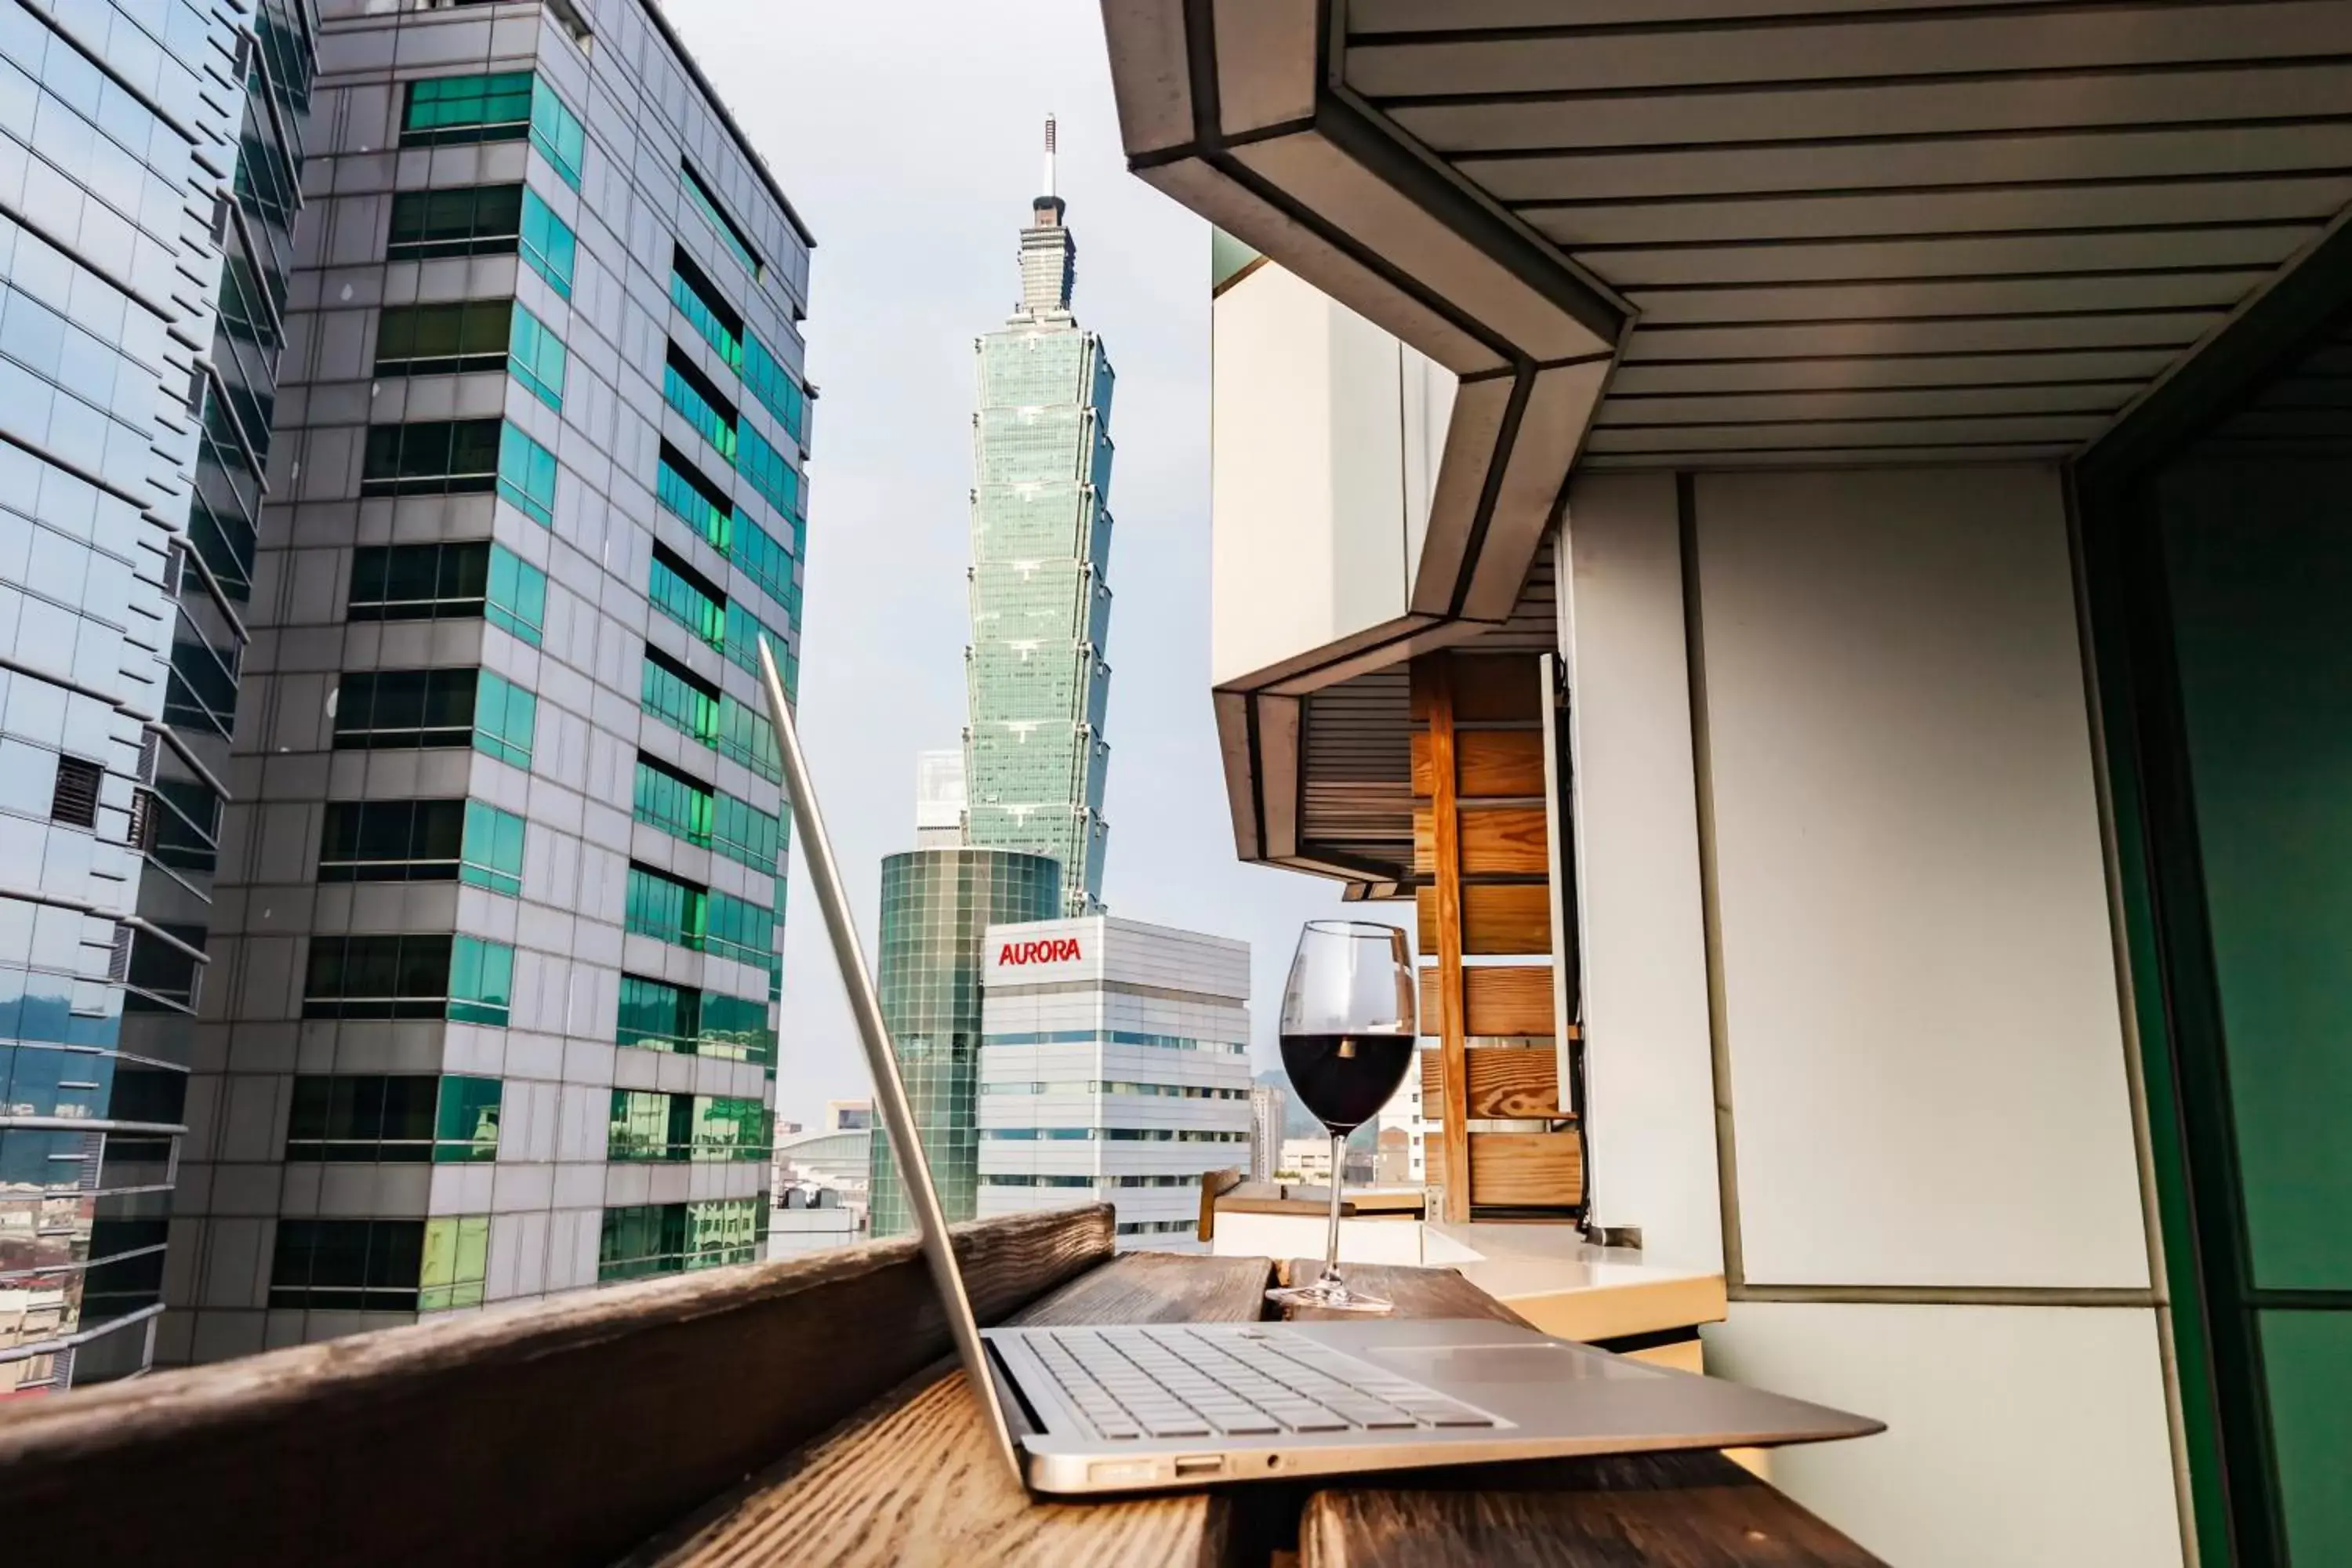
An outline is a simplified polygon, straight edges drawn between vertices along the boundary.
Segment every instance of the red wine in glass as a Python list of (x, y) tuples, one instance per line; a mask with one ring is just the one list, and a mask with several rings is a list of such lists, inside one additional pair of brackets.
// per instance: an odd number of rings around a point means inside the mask
[(1286, 1034), (1280, 1037), (1284, 1064), (1291, 1084), (1301, 1103), (1336, 1134), (1350, 1132), (1373, 1118), (1393, 1095), (1417, 1054), (1417, 1038), (1411, 1035)]

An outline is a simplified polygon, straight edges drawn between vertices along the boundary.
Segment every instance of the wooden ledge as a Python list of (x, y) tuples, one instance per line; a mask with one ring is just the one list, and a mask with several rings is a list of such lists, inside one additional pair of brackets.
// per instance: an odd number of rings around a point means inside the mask
[[(620, 1287), (282, 1351), (0, 1407), (0, 1507), (13, 1559), (311, 1564), (327, 1541), (339, 1565), (608, 1561), (948, 1352), (949, 1332), (916, 1242), (908, 1238)], [(992, 1322), (1112, 1256), (1113, 1211), (1101, 1205), (958, 1226), (954, 1238), (977, 1316)]]

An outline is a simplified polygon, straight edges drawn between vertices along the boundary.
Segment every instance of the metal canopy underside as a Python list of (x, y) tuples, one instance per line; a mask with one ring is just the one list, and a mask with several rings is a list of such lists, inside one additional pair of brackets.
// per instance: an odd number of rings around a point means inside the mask
[(1407, 618), (1367, 647), (1341, 644), (1217, 693), (1242, 855), (1372, 881), (1377, 844), (1313, 719), (1319, 691), (1330, 724), (1379, 668), (1507, 624), (1571, 468), (2063, 460), (2083, 454), (2142, 395), (2305, 256), (2352, 205), (2352, 4), (2343, 0), (1101, 0), (1124, 139), (1136, 173), (1465, 378), (1441, 488)]

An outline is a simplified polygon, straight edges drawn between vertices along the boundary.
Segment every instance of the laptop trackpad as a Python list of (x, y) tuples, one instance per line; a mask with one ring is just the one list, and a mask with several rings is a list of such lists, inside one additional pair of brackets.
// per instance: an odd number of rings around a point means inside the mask
[(1519, 1343), (1504, 1345), (1368, 1347), (1360, 1352), (1369, 1361), (1442, 1388), (1468, 1384), (1500, 1385), (1618, 1378), (1654, 1378), (1660, 1373), (1618, 1358), (1584, 1352), (1562, 1344)]

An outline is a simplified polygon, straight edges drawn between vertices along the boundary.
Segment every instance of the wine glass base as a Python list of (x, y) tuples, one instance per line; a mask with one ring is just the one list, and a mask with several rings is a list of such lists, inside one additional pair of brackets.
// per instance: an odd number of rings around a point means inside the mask
[(1383, 1315), (1393, 1310), (1393, 1304), (1386, 1300), (1349, 1289), (1342, 1284), (1321, 1282), (1311, 1285), (1272, 1289), (1265, 1292), (1266, 1300), (1286, 1308)]

